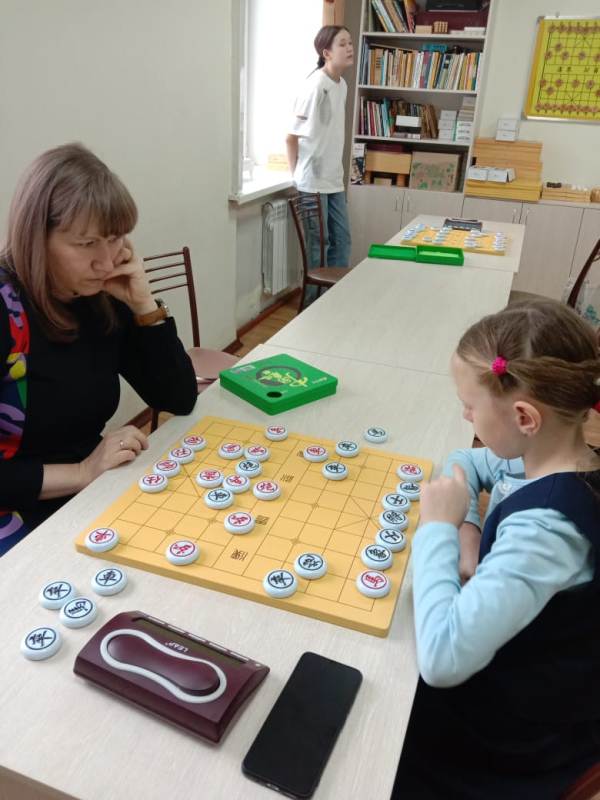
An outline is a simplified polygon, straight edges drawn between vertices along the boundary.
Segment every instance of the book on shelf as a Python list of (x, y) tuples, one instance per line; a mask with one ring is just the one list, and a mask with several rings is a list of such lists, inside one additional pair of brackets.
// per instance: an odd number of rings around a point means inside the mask
[(403, 9), (402, 0), (370, 0), (368, 22), (368, 29), (374, 31), (376, 27), (375, 19), (382, 31), (389, 33), (404, 33), (409, 32), (408, 22), (405, 17)]
[(381, 86), (420, 89), (437, 89), (471, 91), (476, 89), (480, 59), (480, 53), (453, 48), (455, 52), (427, 49), (411, 49), (365, 44), (362, 51), (359, 77), (361, 85)]
[(365, 183), (366, 153), (366, 147), (365, 143), (354, 142), (353, 146), (352, 169), (351, 167), (350, 183), (353, 185), (361, 185)]
[[(358, 135), (369, 136), (378, 136), (388, 138), (411, 139), (421, 138), (430, 139), (437, 139), (438, 135), (437, 119), (434, 107), (428, 104), (424, 105), (386, 98), (375, 100), (371, 100), (365, 97), (360, 97), (360, 103)], [(397, 118), (413, 118), (416, 123), (397, 124)]]
[(414, 33), (415, 31), (416, 17), (418, 9), (416, 2), (416, 0), (403, 0), (404, 4), (404, 10), (408, 26), (409, 32)]

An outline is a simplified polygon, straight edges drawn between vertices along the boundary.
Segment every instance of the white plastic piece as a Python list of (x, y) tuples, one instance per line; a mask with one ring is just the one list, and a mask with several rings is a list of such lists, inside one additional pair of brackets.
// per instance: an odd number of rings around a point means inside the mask
[(387, 547), (377, 544), (366, 545), (361, 552), (361, 561), (369, 568), (379, 570), (385, 570), (392, 566), (393, 560), (392, 553)]
[(139, 488), (143, 491), (149, 493), (156, 493), (164, 490), (168, 484), (168, 479), (163, 475), (161, 475), (154, 473), (147, 474), (141, 477), (138, 482)]
[(232, 442), (228, 442), (221, 444), (218, 450), (218, 455), (222, 458), (229, 460), (233, 460), (242, 457), (244, 454), (244, 450), (241, 444)]
[(385, 528), (378, 531), (375, 538), (377, 544), (387, 548), (392, 552), (399, 552), (405, 549), (406, 545), (406, 538), (403, 532), (399, 530), (391, 528)]
[(257, 461), (248, 459), (244, 459), (236, 464), (235, 469), (236, 473), (250, 478), (256, 477), (262, 473), (262, 465)]
[(108, 567), (100, 570), (91, 578), (91, 588), (98, 594), (104, 596), (111, 596), (117, 594), (123, 590), (128, 582), (127, 574), (119, 568), (115, 567)]
[(226, 508), (233, 504), (234, 496), (229, 490), (222, 487), (218, 487), (208, 491), (204, 496), (204, 502), (209, 508), (218, 510)]
[(49, 626), (42, 626), (32, 630), (26, 634), (21, 642), (20, 648), (23, 655), (30, 660), (38, 661), (47, 659), (54, 655), (60, 648), (62, 644), (62, 639), (59, 631), (53, 627)]
[(363, 434), (364, 439), (369, 442), (375, 444), (381, 444), (388, 440), (388, 435), (387, 430), (381, 427), (373, 426), (365, 430)]
[(277, 569), (269, 572), (263, 580), (263, 587), (266, 593), (272, 597), (280, 599), (288, 597), (294, 594), (298, 585), (297, 579), (293, 573), (285, 569)]
[(281, 425), (274, 425), (266, 428), (264, 436), (268, 439), (272, 441), (282, 441), (288, 438), (288, 431), (286, 427)]
[(403, 531), (407, 529), (409, 524), (407, 516), (403, 513), (393, 510), (384, 510), (379, 516), (378, 521), (382, 528), (393, 528), (400, 531)]
[(207, 441), (203, 436), (199, 435), (190, 435), (183, 438), (182, 445), (191, 449), (195, 452), (203, 450), (207, 445)]
[(281, 487), (277, 482), (269, 480), (264, 480), (256, 483), (253, 488), (253, 492), (256, 498), (260, 500), (276, 500), (281, 494)]
[(85, 539), (85, 544), (88, 549), (94, 552), (104, 552), (110, 550), (118, 544), (119, 540), (119, 536), (116, 530), (112, 528), (98, 528), (89, 532)]
[(224, 478), (223, 473), (218, 470), (210, 469), (205, 469), (198, 473), (196, 477), (196, 483), (203, 488), (214, 488), (220, 486), (223, 482)]
[(381, 502), (384, 509), (396, 511), (404, 513), (408, 512), (410, 508), (410, 501), (405, 494), (395, 492), (397, 493), (388, 493), (383, 497)]
[(40, 591), (39, 598), (40, 604), (45, 608), (55, 610), (60, 608), (76, 595), (76, 589), (69, 581), (63, 580), (54, 580), (45, 584)]
[(67, 627), (72, 628), (78, 628), (86, 626), (95, 620), (98, 612), (96, 603), (88, 597), (79, 596), (74, 598), (61, 607), (59, 616), (60, 622)]
[(263, 445), (257, 444), (251, 444), (246, 447), (244, 451), (246, 458), (258, 462), (267, 461), (270, 456), (270, 450)]
[(250, 489), (251, 485), (250, 479), (243, 475), (233, 474), (225, 477), (222, 484), (222, 486), (235, 494), (240, 494)]
[(349, 473), (348, 467), (340, 462), (328, 462), (323, 465), (322, 472), (323, 476), (328, 479), (337, 481), (345, 479)]
[(315, 553), (307, 552), (297, 556), (294, 563), (294, 569), (299, 576), (309, 580), (314, 580), (322, 577), (327, 571), (327, 563), (322, 555)]
[(176, 459), (164, 459), (163, 460), (156, 462), (153, 467), (153, 472), (158, 475), (161, 475), (167, 478), (177, 476), (181, 471), (181, 465)]
[(403, 480), (418, 482), (422, 480), (424, 476), (423, 470), (418, 465), (411, 463), (404, 463), (399, 466), (396, 471), (398, 476)]
[(224, 521), (224, 527), (229, 533), (236, 534), (245, 534), (250, 532), (254, 529), (256, 522), (255, 518), (250, 513), (243, 511), (237, 511), (229, 514)]
[(328, 457), (328, 451), (323, 447), (319, 445), (312, 445), (305, 448), (303, 452), (303, 457), (307, 460), (311, 462), (320, 462), (325, 461)]
[(337, 442), (335, 448), (336, 454), (342, 457), (348, 458), (352, 458), (358, 455), (360, 448), (359, 443), (349, 440), (342, 440)]
[(190, 564), (194, 562), (198, 559), (200, 552), (196, 543), (190, 540), (183, 539), (171, 543), (166, 549), (165, 554), (168, 561), (172, 564), (178, 566), (182, 566)]
[(195, 459), (194, 452), (191, 448), (186, 446), (173, 448), (169, 453), (169, 457), (177, 461), (181, 464), (185, 464), (190, 463)]
[(359, 591), (365, 596), (373, 598), (379, 598), (384, 597), (390, 592), (391, 586), (390, 580), (381, 572), (374, 570), (367, 570), (362, 572), (357, 576), (356, 585)]

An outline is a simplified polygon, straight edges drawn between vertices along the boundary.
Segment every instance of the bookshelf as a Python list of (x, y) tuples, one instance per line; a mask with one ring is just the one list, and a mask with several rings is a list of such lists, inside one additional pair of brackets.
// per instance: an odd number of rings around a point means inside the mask
[[(371, 0), (362, 0), (358, 45), (355, 50), (357, 77), (355, 89), (352, 144), (365, 145), (367, 153), (377, 147), (402, 150), (413, 155), (424, 152), (459, 156), (458, 178), (455, 190), (447, 192), (408, 188), (408, 175), (405, 186), (392, 180), (390, 185), (350, 184), (349, 201), (351, 219), (360, 221), (360, 244), (353, 254), (353, 263), (365, 256), (364, 247), (371, 241), (383, 241), (387, 224), (390, 239), (416, 213), (436, 213), (454, 215), (462, 208), (464, 182), (478, 123), (480, 93), (485, 75), (485, 57), (495, 0), (489, 0), (484, 35), (471, 35), (462, 31), (435, 33), (384, 30)], [(413, 128), (394, 125), (397, 108), (401, 118), (421, 116), (421, 127), (412, 132)], [(461, 121), (472, 121), (470, 133), (467, 124), (458, 126), (449, 134), (449, 119), (462, 109)], [(416, 0), (417, 24), (425, 17), (425, 0)], [(404, 0), (395, 0), (396, 20), (392, 19), (392, 25), (397, 28), (398, 10), (404, 10)], [(464, 17), (466, 26), (477, 24), (467, 12)], [(447, 111), (442, 124), (443, 136), (439, 138), (441, 111)], [(376, 0), (377, 4), (389, 7), (391, 0)], [(455, 13), (454, 20), (463, 19)], [(352, 176), (352, 161), (349, 172)]]

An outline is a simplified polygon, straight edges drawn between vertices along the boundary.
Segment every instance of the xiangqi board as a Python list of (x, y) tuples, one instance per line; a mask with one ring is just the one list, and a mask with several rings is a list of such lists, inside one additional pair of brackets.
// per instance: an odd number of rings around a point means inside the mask
[[(397, 469), (407, 463), (421, 469), (425, 480), (431, 476), (432, 462), (421, 458), (387, 452), (361, 441), (358, 454), (348, 459), (336, 454), (336, 442), (293, 433), (280, 442), (266, 439), (264, 427), (215, 417), (204, 417), (186, 434), (204, 438), (206, 447), (195, 453), (193, 461), (181, 465), (181, 473), (168, 479), (166, 488), (157, 492), (142, 491), (137, 480), (76, 539), (76, 548), (82, 553), (146, 570), (375, 635), (384, 636), (388, 633), (408, 560), (409, 547), (393, 554), (393, 565), (384, 572), (392, 587), (386, 597), (368, 597), (357, 591), (356, 578), (367, 569), (360, 556), (362, 549), (374, 544), (383, 510), (382, 499), (394, 491), (400, 480)], [(204, 495), (212, 490), (197, 484), (196, 475), (216, 471), (237, 476), (236, 466), (242, 462), (218, 455), (228, 444), (267, 449), (270, 456), (261, 462), (262, 474), (249, 481), (253, 488), (233, 495), (233, 504), (222, 510), (207, 507)], [(278, 570), (294, 573), (298, 584), (293, 596), (281, 598), (269, 596), (262, 585), (268, 573)], [(326, 448), (330, 461), (344, 462), (349, 476), (342, 480), (327, 480), (323, 475), (324, 462), (311, 462), (304, 457), (305, 448)], [(327, 563), (327, 574), (310, 581), (293, 572), (295, 559), (306, 552), (324, 557)], [(97, 528), (117, 531), (119, 543), (107, 551), (90, 550), (85, 541), (89, 533)], [(166, 556), (167, 549), (182, 539), (192, 542), (200, 553), (193, 563), (171, 563)], [(227, 531), (223, 522), (233, 513), (240, 517), (252, 515), (257, 523), (249, 533), (235, 535)], [(260, 482), (277, 484), (282, 493), (274, 500), (259, 500), (252, 491)], [(409, 543), (418, 521), (418, 502), (411, 502), (405, 535)], [(174, 442), (172, 452), (182, 443)]]
[(402, 244), (419, 245), (439, 244), (448, 247), (459, 248), (466, 252), (471, 252), (486, 255), (497, 255), (502, 256), (506, 254), (507, 240), (505, 236), (499, 232), (490, 230), (470, 231), (455, 229), (449, 230), (445, 235), (443, 241), (440, 241), (440, 229), (422, 226), (415, 230), (413, 235), (408, 236), (408, 231), (402, 238)]

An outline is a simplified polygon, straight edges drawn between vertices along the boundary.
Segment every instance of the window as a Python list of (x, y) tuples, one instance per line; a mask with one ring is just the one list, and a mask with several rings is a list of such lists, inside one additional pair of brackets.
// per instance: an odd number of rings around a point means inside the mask
[(239, 164), (237, 174), (237, 195), (247, 193), (258, 187), (275, 186), (291, 179), (287, 166), (285, 139), (293, 113), (293, 101), (303, 81), (316, 66), (317, 58), (313, 43), (323, 19), (323, 0), (241, 0), (241, 12), (239, 49), (241, 53), (240, 76), (240, 125), (238, 145)]

